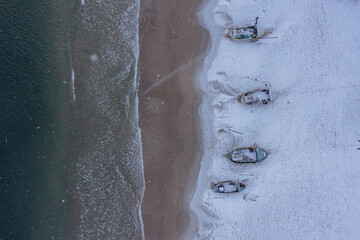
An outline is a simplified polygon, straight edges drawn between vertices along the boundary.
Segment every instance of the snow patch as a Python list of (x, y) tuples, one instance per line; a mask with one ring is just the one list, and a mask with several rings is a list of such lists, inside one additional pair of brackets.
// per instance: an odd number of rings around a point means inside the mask
[[(205, 93), (199, 110), (202, 124), (204, 153), (195, 194), (190, 206), (198, 218), (197, 239), (255, 239), (357, 239), (360, 233), (356, 223), (360, 221), (360, 150), (360, 128), (358, 122), (360, 118), (359, 76), (360, 72), (360, 29), (356, 23), (360, 23), (360, 4), (349, 1), (275, 0), (250, 1), (219, 0), (208, 2), (201, 12), (204, 25), (210, 32), (212, 44), (200, 75), (200, 88)], [(232, 149), (251, 146), (255, 143), (270, 153), (267, 159), (260, 163), (239, 165), (231, 162), (225, 157)], [(229, 29), (236, 26), (252, 25), (259, 16), (258, 26), (267, 29), (266, 37), (254, 42), (246, 41), (236, 42), (224, 37)], [(237, 97), (245, 92), (270, 87), (272, 91), (272, 102), (267, 105), (244, 105), (238, 102)], [(211, 190), (212, 183), (224, 181), (241, 181), (249, 178), (247, 188), (239, 193), (218, 195)], [(227, 129), (240, 130), (240, 134)]]

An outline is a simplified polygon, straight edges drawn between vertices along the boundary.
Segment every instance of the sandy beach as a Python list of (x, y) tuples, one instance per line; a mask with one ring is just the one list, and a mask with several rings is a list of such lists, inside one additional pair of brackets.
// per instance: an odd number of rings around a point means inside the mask
[[(175, 239), (188, 238), (183, 235), (191, 220), (188, 206), (193, 192), (191, 185), (196, 183), (197, 176), (200, 160), (196, 157), (200, 150), (196, 134), (199, 129), (196, 124), (196, 114), (199, 103), (199, 93), (196, 89), (194, 80), (197, 67), (201, 66), (203, 56), (197, 57), (206, 49), (208, 33), (198, 25), (196, 13), (199, 6), (199, 2), (189, 1), (172, 1), (158, 0), (142, 2), (140, 13), (140, 40), (139, 75), (140, 79), (139, 96), (139, 104), (140, 124), (142, 139), (145, 178), (146, 184), (145, 193), (141, 209), (146, 239)], [(190, 229), (188, 233), (195, 233)], [(194, 228), (195, 224), (190, 224)]]

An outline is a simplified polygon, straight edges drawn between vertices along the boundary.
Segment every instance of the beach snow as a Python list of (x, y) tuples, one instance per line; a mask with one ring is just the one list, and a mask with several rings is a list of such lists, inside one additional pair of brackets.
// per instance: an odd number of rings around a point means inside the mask
[[(195, 239), (287, 239), (360, 239), (360, 149), (360, 94), (360, 2), (348, 0), (337, 1), (316, 0), (280, 0), (276, 1), (262, 0), (221, 0), (213, 2), (209, 1), (202, 11), (203, 21), (211, 36), (211, 49), (206, 59), (200, 79), (200, 87), (205, 94), (200, 109), (204, 151), (197, 185), (191, 207), (198, 217), (198, 231)], [(251, 146), (255, 144), (271, 153), (263, 162), (252, 164), (234, 164), (224, 156), (235, 148)], [(255, 23), (255, 17), (259, 17), (259, 26), (268, 30), (265, 38), (254, 42), (247, 41), (235, 42), (224, 37), (230, 27), (244, 26)], [(237, 97), (244, 92), (267, 87), (272, 91), (273, 101), (267, 105), (244, 105), (237, 102)], [(248, 178), (246, 189), (239, 193), (227, 194), (217, 194), (211, 191), (211, 184), (226, 180), (241, 181)]]

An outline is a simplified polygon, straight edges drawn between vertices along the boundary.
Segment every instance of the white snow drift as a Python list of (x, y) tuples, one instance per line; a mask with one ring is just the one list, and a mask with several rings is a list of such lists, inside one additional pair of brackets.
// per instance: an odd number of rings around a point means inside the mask
[[(196, 239), (252, 239), (256, 240), (267, 239), (360, 239), (360, 149), (360, 98), (360, 2), (348, 0), (241, 0), (209, 1), (202, 11), (204, 25), (209, 29), (211, 36), (211, 48), (205, 62), (200, 85), (205, 94), (200, 110), (202, 124), (204, 152), (196, 190), (191, 206), (198, 218), (198, 231)], [(240, 165), (230, 161), (224, 156), (234, 148), (250, 146), (254, 143), (270, 152), (267, 159), (260, 163)], [(224, 37), (231, 27), (253, 24), (256, 16), (260, 18), (258, 25), (269, 30), (265, 38), (254, 42), (236, 42)], [(273, 101), (267, 105), (247, 106), (238, 102), (237, 97), (244, 92), (266, 87), (266, 83), (272, 91)], [(211, 183), (228, 180), (238, 181), (248, 179), (247, 188), (240, 193), (226, 194), (217, 194), (211, 191)], [(235, 131), (218, 131), (221, 129), (231, 129)]]

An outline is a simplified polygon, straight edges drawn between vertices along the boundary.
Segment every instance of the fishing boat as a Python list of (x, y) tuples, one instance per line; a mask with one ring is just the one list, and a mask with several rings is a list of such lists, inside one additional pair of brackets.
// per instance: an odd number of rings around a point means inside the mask
[(246, 148), (241, 148), (233, 150), (228, 156), (228, 158), (232, 161), (236, 163), (251, 163), (260, 162), (267, 158), (268, 154), (266, 151), (257, 147), (248, 147)]
[(265, 34), (265, 29), (259, 29), (257, 26), (257, 22), (258, 18), (257, 16), (255, 24), (253, 25), (242, 27), (236, 27), (232, 29), (231, 30), (228, 34), (228, 35), (231, 39), (236, 41), (240, 41), (248, 39), (257, 39), (261, 37)]
[(221, 182), (215, 185), (212, 189), (214, 192), (219, 193), (230, 193), (239, 192), (246, 188), (245, 184), (240, 182), (226, 181), (225, 182)]
[(240, 102), (245, 104), (248, 105), (260, 103), (261, 104), (268, 104), (271, 100), (271, 95), (270, 90), (266, 89), (259, 89), (261, 90), (256, 90), (247, 92), (241, 95), (238, 99)]

